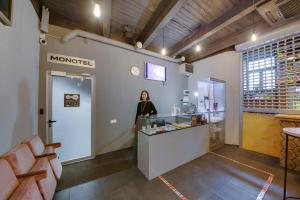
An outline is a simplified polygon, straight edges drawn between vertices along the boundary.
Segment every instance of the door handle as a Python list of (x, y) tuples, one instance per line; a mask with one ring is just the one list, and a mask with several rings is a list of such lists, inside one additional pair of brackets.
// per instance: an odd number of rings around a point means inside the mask
[(57, 121), (53, 120), (48, 120), (48, 125), (50, 129), (52, 127), (52, 123), (55, 123)]

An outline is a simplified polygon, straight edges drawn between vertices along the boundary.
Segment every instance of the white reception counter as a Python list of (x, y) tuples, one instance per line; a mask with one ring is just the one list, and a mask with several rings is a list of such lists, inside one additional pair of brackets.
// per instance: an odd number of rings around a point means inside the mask
[(138, 132), (138, 167), (141, 172), (145, 175), (148, 180), (155, 178), (171, 170), (188, 162), (205, 154), (209, 151), (209, 125), (206, 124), (172, 131), (163, 133), (150, 135), (145, 133), (141, 131)]

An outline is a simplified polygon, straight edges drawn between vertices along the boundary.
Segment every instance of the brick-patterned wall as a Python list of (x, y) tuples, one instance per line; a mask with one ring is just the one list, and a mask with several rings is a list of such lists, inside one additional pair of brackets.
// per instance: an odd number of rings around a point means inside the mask
[[(296, 171), (300, 171), (300, 138), (296, 138), (291, 136), (289, 136), (288, 147), (288, 169), (291, 169)], [(284, 133), (282, 131), (281, 133), (281, 139), (280, 158), (280, 166), (284, 167), (285, 163), (285, 142), (286, 137)], [(289, 127), (300, 127), (300, 122), (293, 121), (281, 120), (281, 124), (282, 128)]]

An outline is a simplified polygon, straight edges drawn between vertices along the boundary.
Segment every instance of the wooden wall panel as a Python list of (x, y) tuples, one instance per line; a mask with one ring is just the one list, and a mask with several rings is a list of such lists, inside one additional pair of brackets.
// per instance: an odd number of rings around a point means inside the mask
[(243, 112), (243, 148), (265, 154), (277, 157), (280, 157), (280, 134), (281, 130), (280, 121), (271, 114), (251, 113)]

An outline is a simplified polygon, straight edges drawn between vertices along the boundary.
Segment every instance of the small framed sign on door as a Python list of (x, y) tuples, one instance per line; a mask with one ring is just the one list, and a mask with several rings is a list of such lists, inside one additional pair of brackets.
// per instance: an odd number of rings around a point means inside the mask
[(64, 107), (80, 107), (80, 94), (64, 94)]

